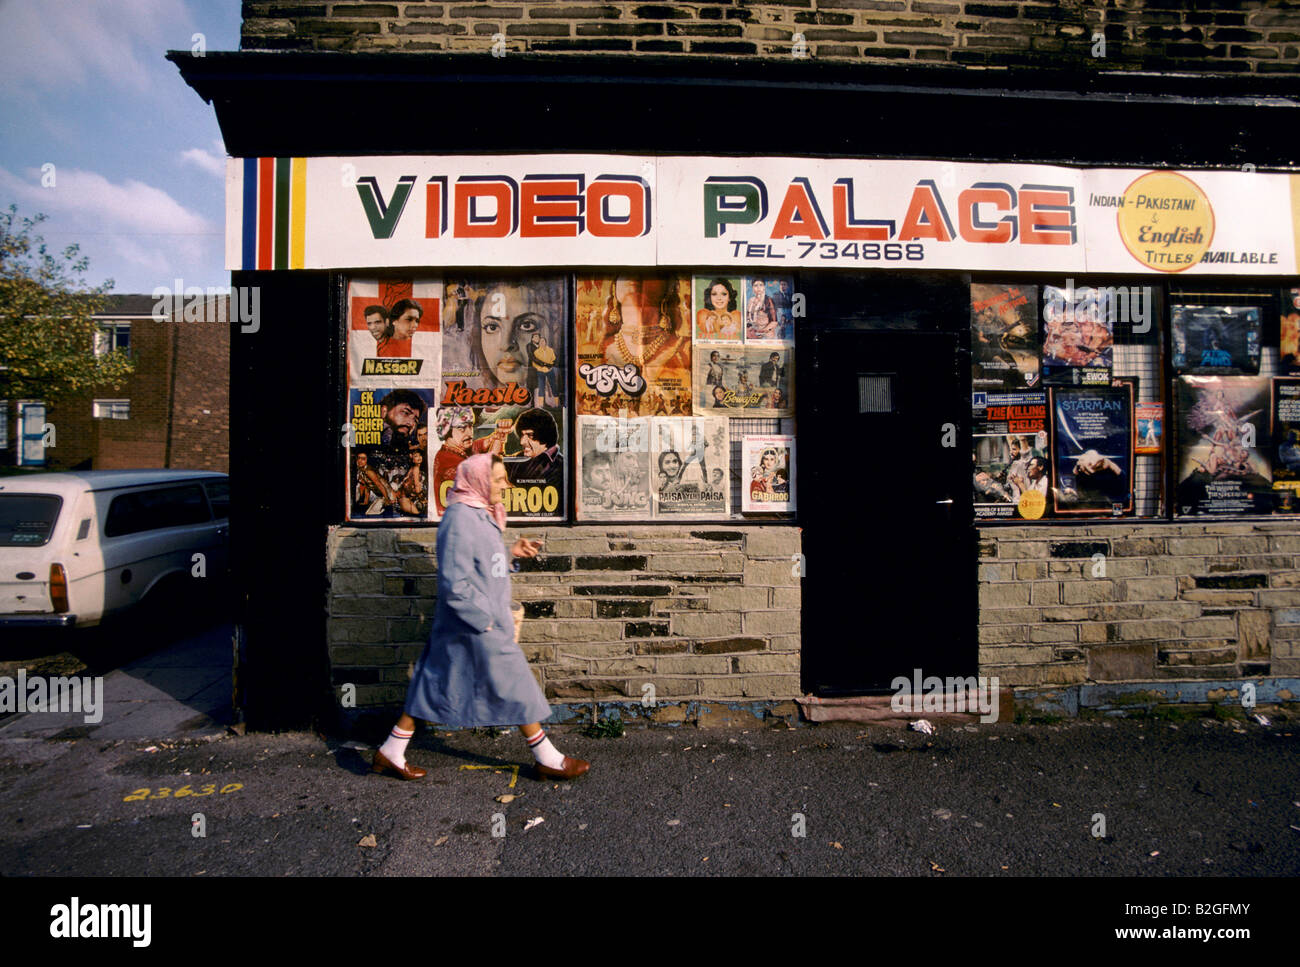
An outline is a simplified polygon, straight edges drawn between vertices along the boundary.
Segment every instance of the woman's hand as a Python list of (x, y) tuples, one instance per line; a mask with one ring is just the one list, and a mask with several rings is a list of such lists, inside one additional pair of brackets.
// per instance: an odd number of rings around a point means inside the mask
[(531, 558), (537, 556), (542, 545), (541, 541), (533, 542), (523, 538), (519, 538), (511, 548), (511, 554), (517, 558)]

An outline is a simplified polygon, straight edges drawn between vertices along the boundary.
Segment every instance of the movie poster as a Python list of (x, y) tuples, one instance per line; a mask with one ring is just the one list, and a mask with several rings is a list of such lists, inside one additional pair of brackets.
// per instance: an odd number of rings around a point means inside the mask
[(652, 439), (654, 443), (653, 486), (654, 516), (658, 518), (716, 518), (730, 516), (730, 451), (727, 420), (721, 418), (692, 417), (688, 418), (659, 418), (652, 421)]
[(1270, 514), (1272, 510), (1272, 471), (1269, 459), (1270, 380), (1265, 377), (1239, 376), (1184, 376), (1177, 378), (1178, 425), (1177, 512), (1181, 516)]
[(794, 296), (792, 278), (769, 276), (760, 278), (745, 276), (742, 297), (744, 316), (744, 338), (746, 342), (794, 342), (793, 300)]
[(1271, 379), (1272, 397), (1272, 478), (1275, 495), (1275, 509), (1281, 513), (1294, 513), (1300, 510), (1300, 447), (1300, 378), (1283, 378)]
[(1036, 286), (995, 285), (980, 284), (971, 286), (972, 367), (973, 391), (1012, 392), (1037, 388), (1040, 378)]
[(743, 346), (727, 346), (700, 344), (694, 376), (696, 414), (754, 417), (787, 417), (793, 415), (794, 364), (792, 347), (747, 345)]
[(797, 506), (793, 475), (795, 440), (792, 435), (746, 435), (742, 441), (742, 512), (749, 513), (760, 512), (771, 513), (794, 512)]
[(1086, 514), (1118, 516), (1132, 514), (1134, 450), (1132, 421), (1133, 403), (1131, 386), (1124, 384), (1118, 386), (1060, 387), (1052, 389), (1050, 399), (1054, 417), (1055, 464), (1054, 468), (1053, 509), (1056, 514)]
[(1178, 372), (1223, 373), (1258, 373), (1261, 352), (1261, 311), (1258, 307), (1173, 305), (1171, 309), (1172, 367)]
[(1047, 401), (1045, 392), (990, 395), (973, 426), (973, 475), (975, 516), (981, 518), (1034, 520), (1043, 517), (1046, 510), (1050, 476), (1047, 424)]
[(625, 419), (606, 417), (578, 416), (577, 433), (579, 439), (577, 505), (578, 517), (582, 520), (647, 520), (652, 516), (651, 453), (651, 434), (649, 418)]
[(566, 283), (560, 278), (491, 279), (478, 276), (453, 276), (444, 282), (442, 383), (436, 410), (432, 417), (435, 450), (432, 473), (433, 505), (440, 516), (460, 462), (475, 453), (492, 453), (503, 457), (511, 487), (505, 497), (508, 520), (553, 520), (565, 517), (566, 383), (567, 353), (565, 339), (569, 317)]
[(1046, 285), (1043, 290), (1043, 309), (1044, 329), (1042, 350), (1044, 383), (1058, 385), (1106, 385), (1110, 384), (1113, 359), (1113, 327), (1116, 311), (1111, 290), (1093, 288), (1060, 288)]
[(1280, 326), (1280, 357), (1281, 371), (1285, 373), (1300, 372), (1300, 289), (1293, 288), (1283, 290), (1279, 316)]
[(1163, 404), (1158, 402), (1135, 403), (1136, 446), (1134, 451), (1139, 455), (1159, 455), (1162, 451), (1163, 429)]
[(442, 344), (440, 318), (441, 282), (425, 280), (394, 280), (354, 279), (349, 282), (346, 315), (348, 377), (350, 385), (436, 387), (440, 379)]
[(722, 275), (695, 276), (693, 286), (694, 338), (696, 342), (707, 341), (738, 343), (742, 341), (744, 331), (741, 278)]
[(622, 277), (579, 278), (577, 282), (576, 313), (578, 371), (574, 383), (578, 414), (635, 417), (662, 415), (691, 415), (692, 345), (691, 276), (663, 273), (640, 273)]
[(348, 396), (347, 422), (351, 424), (351, 445), (348, 450), (348, 521), (387, 519), (430, 520), (437, 517), (429, 497), (427, 417), (435, 397), (435, 390), (404, 387), (365, 388), (351, 387)]

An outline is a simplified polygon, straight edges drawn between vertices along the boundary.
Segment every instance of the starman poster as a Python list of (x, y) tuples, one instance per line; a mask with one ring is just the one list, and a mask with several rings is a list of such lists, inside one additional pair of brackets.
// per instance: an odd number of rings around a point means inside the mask
[(1272, 512), (1272, 473), (1269, 457), (1269, 429), (1270, 385), (1267, 377), (1186, 375), (1177, 378), (1178, 450), (1176, 497), (1176, 511), (1180, 516), (1268, 514)]
[(1134, 446), (1132, 432), (1132, 386), (1123, 384), (1115, 386), (1077, 387), (1058, 387), (1051, 390), (1050, 402), (1054, 415), (1055, 444), (1053, 509), (1056, 514), (1086, 514), (1116, 516), (1131, 514), (1133, 510), (1133, 486)]
[(373, 386), (437, 386), (440, 378), (442, 346), (440, 327), (441, 282), (417, 279), (394, 280), (354, 279), (349, 282), (346, 311), (347, 353), (349, 384)]
[(742, 512), (793, 512), (798, 508), (792, 472), (795, 456), (795, 438), (791, 435), (746, 435), (742, 442)]
[(794, 362), (792, 346), (722, 346), (702, 344), (698, 349), (694, 378), (695, 394), (695, 413), (728, 416), (763, 417), (784, 417), (793, 415)]
[(1037, 388), (1040, 380), (1037, 304), (1037, 286), (979, 284), (971, 286), (972, 391), (1013, 392)]
[(351, 387), (349, 391), (347, 421), (351, 426), (351, 444), (348, 450), (348, 519), (352, 521), (388, 519), (430, 520), (437, 516), (429, 497), (427, 417), (435, 395), (433, 389)]
[(1258, 373), (1261, 352), (1261, 311), (1258, 307), (1173, 305), (1171, 311), (1172, 367), (1179, 372), (1210, 373)]
[(707, 417), (688, 418), (659, 418), (652, 421), (652, 439), (654, 443), (653, 494), (654, 516), (658, 518), (714, 518), (730, 516), (730, 450), (726, 419)]
[(630, 419), (580, 416), (576, 419), (579, 442), (577, 503), (578, 517), (582, 520), (645, 520), (652, 516), (650, 419), (646, 418)]
[(616, 277), (580, 277), (577, 282), (576, 312), (578, 369), (574, 383), (578, 414), (636, 417), (658, 415), (691, 415), (692, 343), (691, 276), (659, 273), (640, 273)]

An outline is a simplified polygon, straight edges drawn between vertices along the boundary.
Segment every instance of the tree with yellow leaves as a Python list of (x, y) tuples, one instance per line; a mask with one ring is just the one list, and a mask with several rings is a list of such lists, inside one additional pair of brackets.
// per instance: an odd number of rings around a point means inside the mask
[(111, 279), (96, 287), (87, 287), (83, 277), (90, 263), (74, 243), (59, 254), (49, 252), (44, 239), (33, 230), (48, 216), (22, 217), (14, 205), (0, 212), (0, 398), (29, 398), (49, 401), (83, 390), (120, 383), (134, 370), (129, 355), (120, 349), (96, 355), (94, 347), (99, 325), (92, 316), (104, 310), (113, 284)]

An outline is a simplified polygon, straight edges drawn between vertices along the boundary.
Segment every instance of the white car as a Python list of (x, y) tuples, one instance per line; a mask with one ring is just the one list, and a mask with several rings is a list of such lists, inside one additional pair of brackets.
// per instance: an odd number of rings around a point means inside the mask
[(221, 472), (174, 470), (103, 470), (0, 477), (0, 628), (88, 627), (129, 609), (153, 594), (149, 601), (183, 608), (191, 591), (209, 586), (194, 583), (202, 579), (223, 582), (229, 562), (228, 526), (229, 478)]

